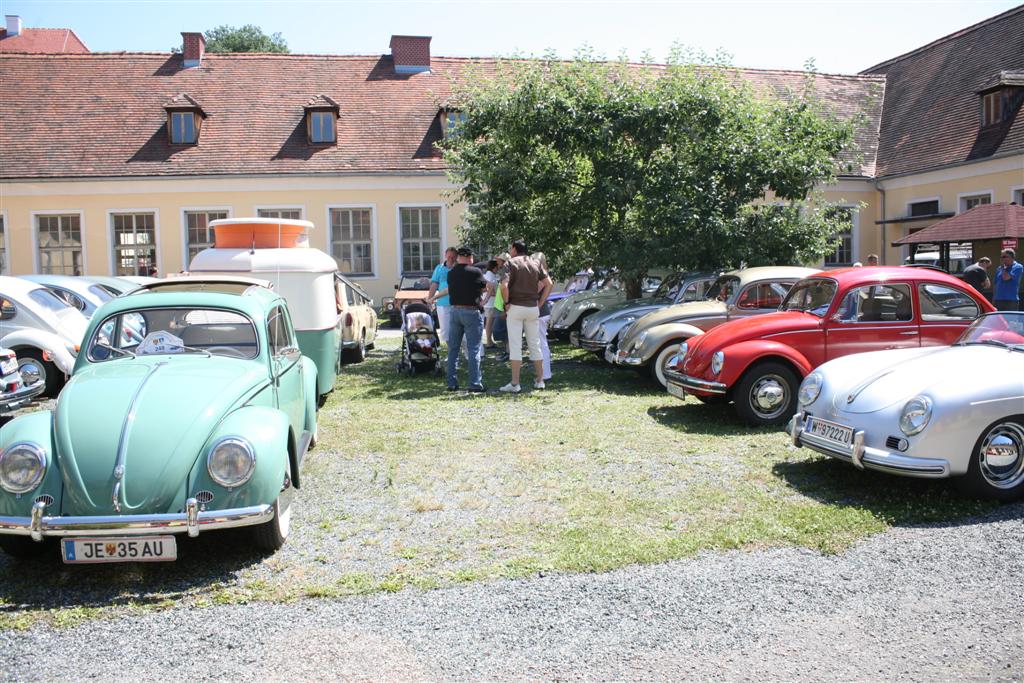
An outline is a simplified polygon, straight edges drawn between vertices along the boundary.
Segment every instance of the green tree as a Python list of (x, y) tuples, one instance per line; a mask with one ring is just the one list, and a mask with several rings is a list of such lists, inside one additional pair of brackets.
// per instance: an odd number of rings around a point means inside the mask
[(205, 32), (206, 51), (216, 53), (232, 52), (288, 53), (289, 49), (286, 42), (278, 32), (268, 36), (257, 26), (250, 24), (238, 28), (223, 25)]
[[(638, 294), (640, 280), (652, 269), (706, 269), (730, 266), (808, 263), (835, 248), (833, 236), (840, 230), (840, 219), (819, 197), (811, 198), (814, 185), (833, 181), (838, 156), (852, 141), (853, 124), (828, 116), (809, 86), (781, 97), (759, 97), (736, 71), (720, 60), (704, 66), (692, 65), (677, 52), (666, 66), (595, 61), (585, 54), (572, 61), (510, 60), (499, 62), (494, 72), (466, 74), (453, 84), (453, 99), (466, 116), (458, 128), (441, 143), (455, 189), (450, 199), (468, 204), (465, 237), (475, 243), (502, 245), (521, 236), (535, 249), (545, 251), (554, 274), (562, 278), (584, 265), (614, 266), (624, 274), (632, 296)], [(785, 206), (751, 204), (768, 198)]]

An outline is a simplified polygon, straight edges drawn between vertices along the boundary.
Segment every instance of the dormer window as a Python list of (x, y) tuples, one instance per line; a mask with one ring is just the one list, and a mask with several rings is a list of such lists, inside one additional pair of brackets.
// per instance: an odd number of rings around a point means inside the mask
[(198, 143), (202, 122), (206, 115), (198, 103), (186, 94), (182, 93), (170, 99), (164, 104), (164, 108), (167, 113), (167, 127), (170, 145), (194, 145)]
[(337, 140), (336, 124), (339, 114), (340, 107), (335, 101), (324, 95), (320, 95), (308, 101), (305, 106), (308, 140), (310, 144), (335, 144)]
[(466, 114), (458, 110), (452, 109), (442, 109), (440, 113), (443, 132), (444, 137), (447, 137), (458, 134), (461, 126), (466, 121)]
[(1002, 91), (996, 91), (986, 94), (982, 98), (982, 127), (998, 124), (1003, 120), (1003, 97)]

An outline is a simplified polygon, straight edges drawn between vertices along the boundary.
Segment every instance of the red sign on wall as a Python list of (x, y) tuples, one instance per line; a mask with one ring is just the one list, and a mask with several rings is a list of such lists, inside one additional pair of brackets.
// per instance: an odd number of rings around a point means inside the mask
[(1001, 249), (1012, 249), (1016, 250), (1018, 245), (1018, 240), (1015, 238), (1003, 238), (1002, 243)]

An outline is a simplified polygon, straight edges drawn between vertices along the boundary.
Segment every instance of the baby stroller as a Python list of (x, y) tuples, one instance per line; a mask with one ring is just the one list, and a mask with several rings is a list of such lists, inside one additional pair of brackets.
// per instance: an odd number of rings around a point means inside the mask
[(402, 310), (402, 357), (396, 368), (397, 372), (412, 376), (417, 373), (433, 370), (435, 374), (441, 374), (442, 368), (438, 355), (440, 351), (440, 341), (430, 306), (421, 302), (412, 302), (405, 305)]

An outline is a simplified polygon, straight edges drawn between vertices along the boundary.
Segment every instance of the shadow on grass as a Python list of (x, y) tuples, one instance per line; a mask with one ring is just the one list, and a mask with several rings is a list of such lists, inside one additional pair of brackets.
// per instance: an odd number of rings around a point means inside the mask
[(195, 539), (176, 534), (178, 560), (173, 562), (66, 565), (62, 563), (60, 548), (56, 539), (46, 541), (41, 555), (31, 559), (16, 559), (0, 552), (0, 613), (33, 609), (80, 608), (158, 604), (176, 601), (188, 594), (207, 594), (233, 582), (239, 572), (259, 564), (265, 557), (254, 551), (249, 537), (244, 530), (209, 532)]
[(932, 525), (955, 526), (978, 523), (976, 517), (997, 510), (1001, 512), (992, 519), (1024, 518), (1024, 504), (1002, 505), (998, 503), (970, 497), (960, 492), (953, 481), (948, 479), (931, 480), (897, 476), (879, 472), (857, 470), (854, 466), (823, 456), (809, 460), (778, 462), (772, 468), (772, 474), (801, 494), (829, 506), (853, 507), (867, 510), (892, 526)]
[(680, 432), (713, 436), (728, 436), (760, 434), (778, 432), (779, 427), (751, 427), (739, 419), (731, 405), (707, 405), (695, 402), (697, 399), (688, 399), (685, 403), (669, 396), (676, 403), (663, 406), (653, 406), (646, 411), (648, 415), (662, 425)]

